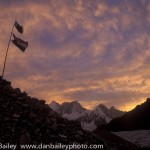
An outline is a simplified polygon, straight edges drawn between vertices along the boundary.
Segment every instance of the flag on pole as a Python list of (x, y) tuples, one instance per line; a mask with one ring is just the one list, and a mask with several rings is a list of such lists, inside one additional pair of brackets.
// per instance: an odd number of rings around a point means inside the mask
[(23, 26), (21, 26), (16, 20), (14, 24), (14, 25), (16, 28), (18, 32), (23, 33)]
[(24, 52), (28, 46), (28, 42), (27, 41), (23, 41), (23, 40), (17, 37), (13, 34), (14, 41), (13, 39), (12, 41), (14, 44), (15, 45), (22, 51)]

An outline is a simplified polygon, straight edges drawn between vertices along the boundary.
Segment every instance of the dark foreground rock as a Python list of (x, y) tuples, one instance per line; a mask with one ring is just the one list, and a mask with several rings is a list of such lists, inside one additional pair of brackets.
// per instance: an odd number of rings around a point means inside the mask
[[(99, 135), (99, 133), (89, 133), (81, 129), (80, 123), (73, 121), (69, 121), (63, 118), (57, 113), (51, 110), (44, 100), (39, 100), (35, 98), (32, 98), (25, 93), (20, 91), (20, 89), (13, 89), (11, 86), (11, 82), (9, 82), (0, 78), (0, 143), (17, 144), (19, 149), (19, 145), (24, 144), (48, 144), (52, 143), (55, 144), (59, 143), (70, 144), (74, 143), (79, 144), (88, 144), (86, 145), (95, 144), (103, 144), (105, 149), (111, 149), (103, 137), (103, 140)], [(119, 149), (116, 144), (115, 150)]]

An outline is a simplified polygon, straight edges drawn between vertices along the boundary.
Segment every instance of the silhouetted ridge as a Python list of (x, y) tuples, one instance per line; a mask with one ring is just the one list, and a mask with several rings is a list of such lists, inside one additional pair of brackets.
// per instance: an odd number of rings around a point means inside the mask
[[(86, 145), (95, 144), (104, 144), (104, 150), (113, 148), (117, 150), (132, 149), (138, 149), (134, 145), (128, 142), (127, 141), (125, 145), (121, 145), (124, 143), (114, 143), (114, 142), (110, 145), (104, 137), (102, 138), (96, 133), (89, 133), (83, 130), (82, 129), (79, 122), (74, 121), (70, 121), (66, 119), (63, 119), (60, 115), (49, 108), (49, 105), (45, 104), (45, 101), (36, 99), (29, 96), (25, 92), (21, 92), (19, 88), (13, 89), (11, 86), (11, 82), (4, 80), (0, 76), (0, 134), (0, 142), (3, 143), (16, 144), (18, 145), (17, 149), (20, 150), (20, 144), (48, 144), (52, 143), (55, 144), (59, 143), (66, 144), (74, 144), (72, 143), (81, 144), (88, 144)], [(107, 134), (112, 135), (108, 133)]]
[(45, 143), (65, 143), (67, 144), (75, 142), (78, 143), (85, 143), (89, 144), (96, 143), (101, 143), (103, 144), (102, 140), (97, 137), (82, 130), (81, 126), (78, 122), (70, 121), (63, 119), (60, 115), (49, 108), (49, 105), (45, 104), (45, 100), (39, 100), (35, 98), (32, 98), (25, 93), (26, 92), (21, 92), (19, 88), (13, 89), (11, 86), (11, 82), (4, 80), (0, 77), (0, 143), (11, 143), (20, 145), (21, 144)]
[(150, 98), (149, 98), (145, 101), (147, 102), (142, 103), (141, 105), (137, 105), (134, 109), (126, 113), (122, 116), (114, 119), (108, 124), (106, 128), (111, 131), (117, 131), (134, 130), (145, 130), (150, 129), (150, 116), (149, 118), (150, 110)]

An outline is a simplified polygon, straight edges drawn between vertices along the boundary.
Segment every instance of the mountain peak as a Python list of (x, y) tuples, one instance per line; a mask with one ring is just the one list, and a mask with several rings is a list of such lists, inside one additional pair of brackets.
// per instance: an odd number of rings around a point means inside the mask
[(53, 100), (50, 104), (58, 104), (61, 105), (59, 103)]
[(113, 106), (112, 106), (108, 109), (111, 110), (115, 110), (117, 109)]
[(73, 102), (69, 102), (75, 104), (81, 104), (77, 101), (71, 101)]
[(103, 107), (107, 107), (103, 104), (99, 104), (98, 106)]
[(79, 105), (81, 104), (77, 101), (73, 101), (69, 102), (63, 102), (62, 105), (70, 104), (68, 105), (72, 104), (71, 105), (79, 104)]
[(57, 112), (60, 107), (60, 104), (55, 101), (52, 101), (49, 106), (50, 106), (50, 108)]
[(60, 108), (60, 112), (64, 114), (65, 113), (69, 114), (74, 112), (79, 113), (80, 113), (86, 110), (86, 109), (82, 107), (82, 106), (79, 102), (75, 101), (71, 101), (73, 102), (66, 102), (62, 103), (62, 104)]
[(99, 104), (97, 107), (102, 109), (103, 110), (108, 110), (108, 108), (103, 104)]
[[(113, 107), (110, 109), (107, 108), (104, 104), (100, 104), (93, 110), (88, 110), (81, 105), (78, 101), (67, 102), (63, 102), (61, 105), (54, 101), (51, 102), (50, 107), (58, 113), (64, 118), (67, 118), (69, 120), (77, 120), (81, 122), (82, 126), (83, 129), (91, 131), (93, 130), (99, 125), (107, 124), (112, 119), (120, 116), (124, 113), (118, 110)], [(57, 108), (56, 106), (57, 104)]]
[(84, 107), (77, 101), (73, 101), (69, 103), (71, 104), (69, 105), (76, 106), (82, 108)]

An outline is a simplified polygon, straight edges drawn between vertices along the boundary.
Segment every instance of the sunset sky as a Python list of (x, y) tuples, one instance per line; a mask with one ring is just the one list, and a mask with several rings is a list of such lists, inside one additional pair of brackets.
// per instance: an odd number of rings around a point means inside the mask
[(150, 0), (61, 0), (0, 0), (0, 7), (0, 68), (2, 73), (3, 64), (10, 32), (15, 20), (17, 20), (24, 28), (24, 34), (20, 35), (15, 28), (13, 34), (29, 42), (29, 46), (24, 53), (11, 43), (9, 51), (5, 75), (4, 78), (12, 82), (13, 87), (19, 87), (22, 91), (26, 91), (29, 95), (43, 99), (49, 103), (54, 100), (61, 103), (65, 101), (72, 101), (77, 100), (84, 106), (88, 108), (93, 108), (98, 104), (102, 103), (109, 107), (113, 105), (117, 108), (123, 110), (129, 110), (133, 108), (137, 105), (145, 101), (147, 97), (150, 97)]

